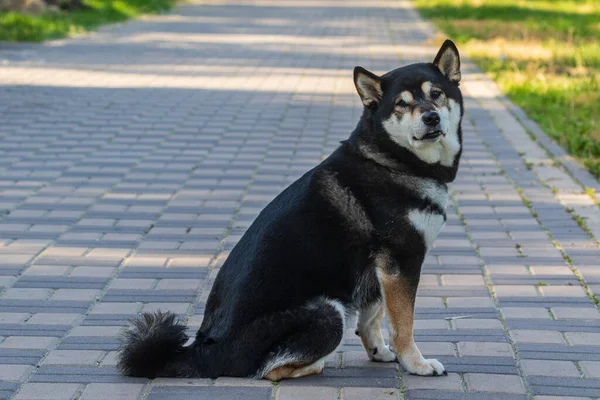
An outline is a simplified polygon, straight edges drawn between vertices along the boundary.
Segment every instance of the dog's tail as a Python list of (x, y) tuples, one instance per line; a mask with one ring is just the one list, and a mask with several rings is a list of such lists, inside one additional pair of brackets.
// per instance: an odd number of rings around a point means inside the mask
[(189, 335), (185, 334), (186, 326), (178, 320), (176, 314), (158, 311), (154, 313), (145, 313), (133, 321), (133, 328), (126, 332), (122, 339), (122, 344), (117, 367), (123, 375), (138, 377), (146, 377), (152, 379), (158, 376), (165, 377), (191, 377), (198, 376), (198, 366), (195, 355), (194, 345), (184, 347)]

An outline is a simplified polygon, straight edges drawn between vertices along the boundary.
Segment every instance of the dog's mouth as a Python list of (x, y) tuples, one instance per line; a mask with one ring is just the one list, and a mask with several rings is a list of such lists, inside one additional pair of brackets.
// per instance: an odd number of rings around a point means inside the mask
[(413, 140), (418, 141), (425, 142), (438, 140), (437, 139), (442, 136), (445, 136), (445, 133), (440, 130), (435, 130), (427, 133), (420, 138), (413, 136)]

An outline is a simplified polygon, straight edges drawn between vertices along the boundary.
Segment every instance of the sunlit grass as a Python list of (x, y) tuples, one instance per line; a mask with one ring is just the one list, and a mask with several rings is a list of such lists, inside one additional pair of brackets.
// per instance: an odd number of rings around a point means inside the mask
[(531, 0), (414, 0), (423, 16), (430, 19), (461, 45), (461, 49), (486, 72), (494, 78), (504, 92), (530, 115), (544, 130), (584, 164), (596, 177), (600, 177), (600, 19), (600, 2), (596, 0), (543, 1)]
[(103, 24), (118, 22), (143, 14), (160, 12), (170, 9), (176, 0), (83, 0), (91, 9), (56, 13), (49, 13), (38, 16), (26, 15), (14, 12), (0, 13), (0, 41), (7, 41), (11, 42), (22, 41), (37, 42), (48, 39), (58, 38), (91, 30)]

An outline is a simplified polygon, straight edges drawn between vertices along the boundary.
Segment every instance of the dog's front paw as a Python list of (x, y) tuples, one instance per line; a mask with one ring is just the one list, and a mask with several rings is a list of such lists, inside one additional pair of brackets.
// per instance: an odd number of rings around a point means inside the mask
[(378, 362), (392, 362), (397, 360), (396, 354), (390, 350), (389, 346), (384, 345), (376, 348), (370, 351), (369, 352), (369, 357), (371, 361)]
[(409, 373), (422, 376), (438, 376), (447, 375), (447, 372), (442, 364), (438, 360), (434, 359), (425, 359), (421, 358), (418, 362), (402, 362), (403, 365)]

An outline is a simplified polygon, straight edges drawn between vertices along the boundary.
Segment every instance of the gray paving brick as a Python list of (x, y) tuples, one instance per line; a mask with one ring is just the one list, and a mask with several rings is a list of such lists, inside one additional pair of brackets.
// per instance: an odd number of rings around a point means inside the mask
[(105, 384), (94, 383), (87, 385), (80, 397), (81, 400), (106, 400), (104, 399), (124, 400), (137, 399), (145, 386), (142, 384)]
[(91, 277), (81, 278), (73, 277), (73, 272), (69, 278), (63, 277), (22, 276), (13, 286), (16, 288), (39, 288), (62, 289), (103, 289), (106, 285), (107, 279)]
[(522, 360), (521, 365), (526, 374), (530, 376), (543, 376), (566, 377), (580, 377), (580, 374), (573, 362), (565, 361), (534, 360), (533, 360)]
[(399, 384), (397, 374), (394, 369), (380, 368), (375, 369), (353, 368), (337, 369), (325, 368), (322, 374), (305, 377), (300, 379), (284, 380), (280, 383), (281, 387), (290, 386), (313, 386), (336, 387), (395, 387)]
[(28, 365), (20, 365), (0, 364), (0, 381), (22, 381), (33, 369), (33, 367)]
[(54, 383), (47, 384), (31, 383), (26, 383), (20, 390), (15, 397), (15, 400), (72, 400), (82, 387), (76, 384)]
[(90, 302), (72, 301), (64, 301), (48, 300), (44, 301), (34, 300), (22, 300), (0, 299), (0, 312), (7, 312), (11, 313), (16, 312), (42, 313), (46, 312), (51, 313), (83, 313), (88, 309), (91, 304)]
[(532, 393), (538, 395), (554, 395), (559, 396), (566, 395), (588, 397), (598, 397), (600, 394), (600, 380), (571, 378), (530, 377), (529, 381), (532, 388)]
[(337, 388), (319, 387), (282, 387), (277, 391), (275, 399), (280, 400), (337, 400), (339, 391)]
[(191, 290), (136, 290), (112, 289), (107, 291), (105, 295), (102, 299), (105, 302), (144, 302), (179, 303), (184, 302), (189, 303), (193, 302), (197, 295), (197, 291)]
[[(52, 347), (58, 342), (58, 338), (56, 337), (39, 336), (39, 332), (38, 335), (28, 336), (12, 336), (5, 339), (0, 345), (0, 349), (47, 349)], [(50, 334), (53, 332), (49, 332)]]
[(124, 377), (118, 374), (116, 370), (113, 366), (100, 367), (76, 366), (64, 366), (42, 365), (30, 379), (29, 382), (46, 382), (83, 383), (133, 383), (142, 384), (147, 382), (148, 380), (144, 378), (138, 378)]
[(491, 392), (510, 393), (525, 394), (525, 390), (523, 387), (520, 377), (507, 375), (497, 375), (473, 373), (465, 374), (465, 380), (470, 391), (483, 392)]
[[(410, 400), (478, 400), (482, 399), (482, 393), (465, 393), (422, 389), (417, 390), (409, 390), (406, 392), (405, 399)], [(485, 393), (485, 400), (527, 400), (527, 395), (521, 395), (497, 393)]]
[(192, 387), (170, 386), (164, 386), (162, 387), (154, 387), (146, 399), (151, 400), (166, 400), (175, 398), (183, 400), (201, 399), (220, 400), (267, 400), (271, 399), (271, 388), (233, 387)]
[(91, 365), (95, 366), (99, 360), (103, 358), (106, 353), (102, 351), (86, 350), (52, 350), (43, 361), (43, 365), (50, 365), (54, 364), (63, 365), (71, 365), (75, 364), (80, 365)]
[(7, 336), (47, 336), (62, 337), (72, 327), (69, 325), (54, 325), (32, 324), (0, 324), (0, 335)]
[(12, 364), (35, 365), (43, 357), (46, 352), (45, 350), (25, 349), (0, 349), (0, 364)]

